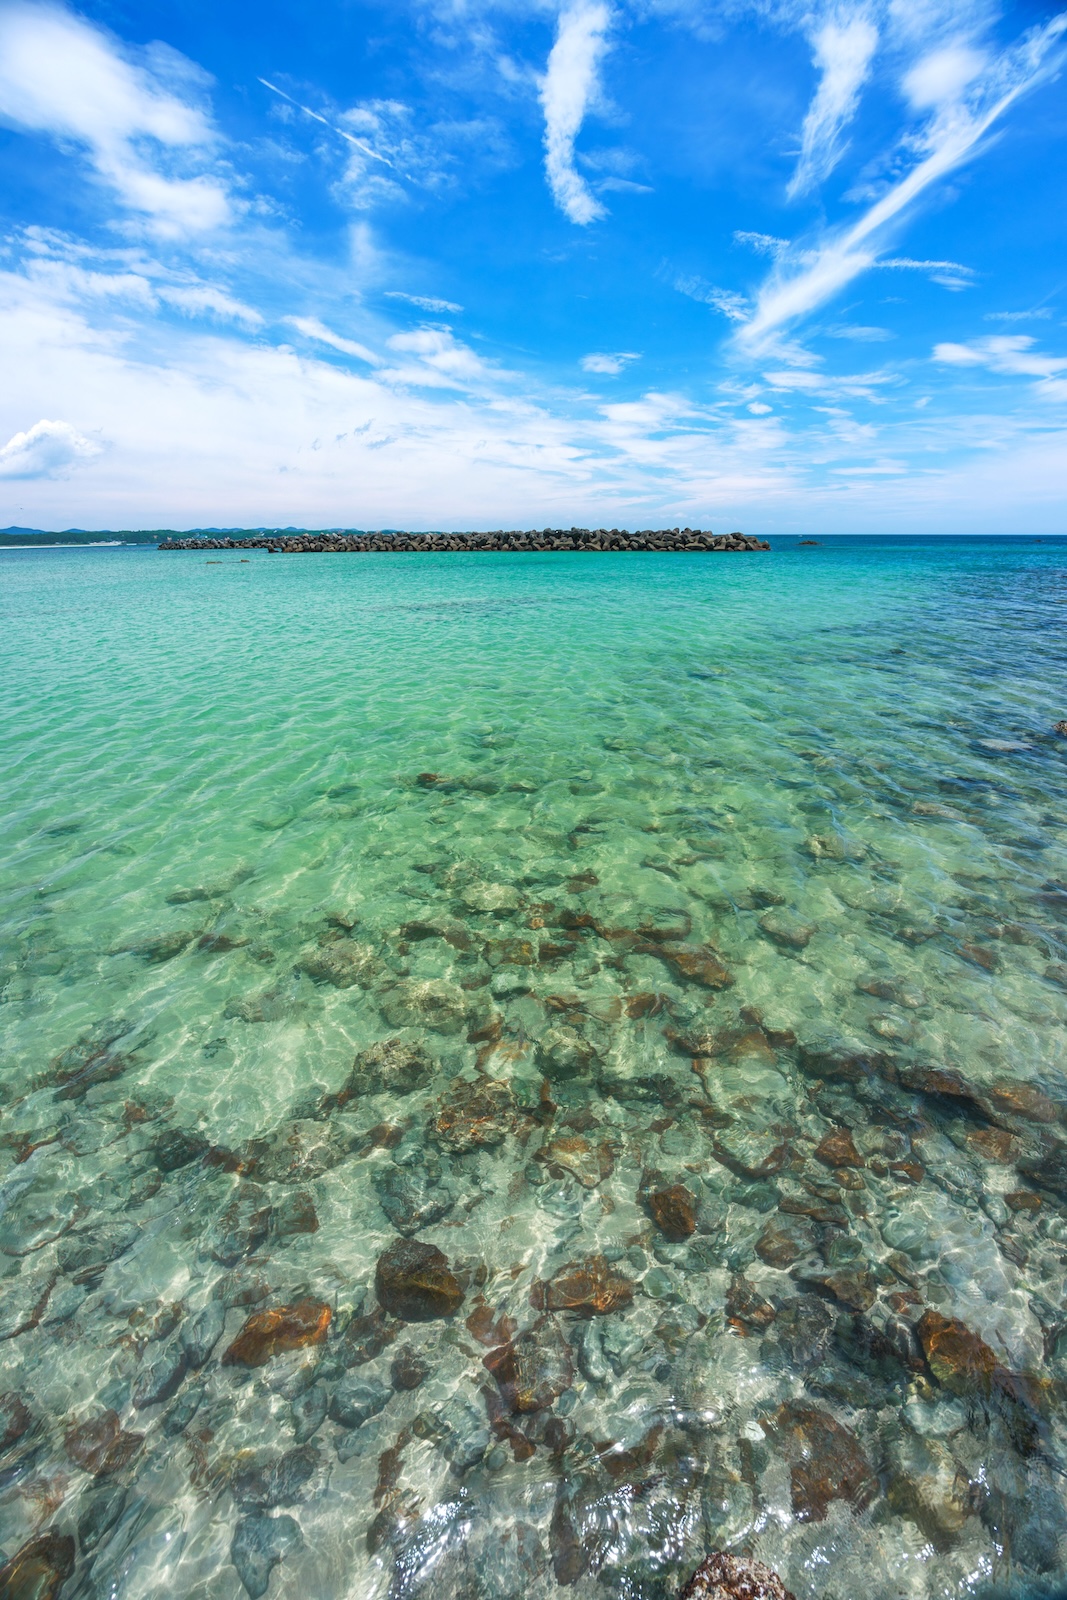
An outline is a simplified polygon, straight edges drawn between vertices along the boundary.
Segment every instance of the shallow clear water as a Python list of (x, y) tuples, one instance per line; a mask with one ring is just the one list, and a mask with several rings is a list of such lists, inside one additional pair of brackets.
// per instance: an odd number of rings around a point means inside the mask
[[(1067, 1058), (1067, 742), (1051, 730), (1067, 712), (1067, 543), (840, 542), (749, 556), (216, 557), (131, 550), (10, 552), (0, 556), (4, 761), (0, 779), (0, 1380), (9, 1444), (0, 1459), (0, 1550), (60, 1574), (66, 1596), (513, 1596), (669, 1597), (709, 1550), (751, 1551), (812, 1600), (1055, 1593), (1067, 1569)], [(455, 1314), (408, 1322), (378, 1307), (374, 1271), (399, 1229), (446, 1255)], [(270, 1311), (302, 1303), (290, 1351), (242, 1362)]]

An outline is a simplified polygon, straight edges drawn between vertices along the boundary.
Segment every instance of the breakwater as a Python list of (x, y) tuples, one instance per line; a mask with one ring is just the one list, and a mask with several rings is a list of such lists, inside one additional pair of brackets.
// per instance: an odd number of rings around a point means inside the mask
[(322, 532), (299, 534), (263, 534), (250, 538), (231, 537), (168, 539), (159, 544), (160, 550), (194, 550), (264, 549), (274, 553), (512, 552), (580, 551), (589, 552), (651, 551), (660, 552), (741, 552), (770, 550), (769, 543), (737, 532), (724, 535), (689, 528), (639, 531), (572, 529), (451, 533)]

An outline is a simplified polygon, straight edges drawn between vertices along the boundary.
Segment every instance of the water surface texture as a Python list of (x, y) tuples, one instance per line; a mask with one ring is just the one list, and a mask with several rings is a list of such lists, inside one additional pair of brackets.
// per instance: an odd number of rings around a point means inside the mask
[(0, 556), (4, 759), (0, 781), (0, 1524), (4, 1593), (124, 1600), (153, 1596), (470, 1600), (667, 1600), (709, 1550), (749, 1552), (776, 1569), (799, 1600), (1052, 1595), (1067, 1573), (1067, 837), (1065, 833), (1067, 545), (855, 542), (745, 556), (203, 556), (130, 550), (12, 552)]

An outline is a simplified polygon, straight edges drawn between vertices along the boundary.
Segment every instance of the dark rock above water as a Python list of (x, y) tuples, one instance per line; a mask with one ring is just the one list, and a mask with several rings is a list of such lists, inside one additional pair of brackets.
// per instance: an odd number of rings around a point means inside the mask
[(616, 529), (593, 530), (576, 528), (482, 533), (360, 533), (338, 530), (301, 534), (267, 534), (245, 539), (207, 538), (166, 539), (158, 549), (196, 551), (258, 549), (284, 553), (479, 552), (498, 551), (536, 553), (567, 550), (587, 552), (620, 552), (624, 551), (741, 552), (770, 550), (769, 543), (737, 532), (723, 535), (692, 529), (643, 530), (632, 533)]
[(682, 1592), (680, 1600), (795, 1600), (793, 1596), (784, 1586), (777, 1574), (760, 1562), (752, 1559), (716, 1552), (707, 1558), (696, 1571)]

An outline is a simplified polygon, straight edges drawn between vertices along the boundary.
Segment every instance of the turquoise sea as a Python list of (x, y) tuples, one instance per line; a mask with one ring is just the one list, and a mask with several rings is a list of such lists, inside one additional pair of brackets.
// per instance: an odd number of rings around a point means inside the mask
[(44, 549), (0, 553), (0, 1440), (0, 1594), (69, 1600), (315, 1596), (315, 1600), (669, 1600), (711, 1550), (756, 1556), (801, 1600), (1052, 1596), (1067, 1578), (1067, 743), (1067, 541), (855, 540), (746, 555), (316, 556)]

